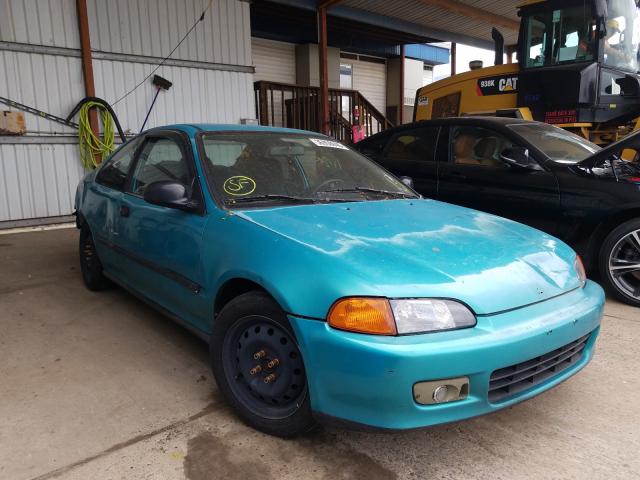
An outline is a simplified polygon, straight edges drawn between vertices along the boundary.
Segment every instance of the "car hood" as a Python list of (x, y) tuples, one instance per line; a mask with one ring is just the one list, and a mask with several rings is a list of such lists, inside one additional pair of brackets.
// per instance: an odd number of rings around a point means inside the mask
[(590, 169), (602, 164), (615, 154), (620, 154), (622, 150), (626, 148), (630, 149), (639, 150), (640, 148), (640, 131), (638, 131), (626, 136), (626, 137), (599, 150), (585, 159), (577, 163), (580, 167)]
[[(457, 299), (467, 304), (478, 314), (488, 314), (515, 308), (550, 298), (578, 287), (579, 281), (574, 269), (575, 253), (567, 245), (553, 237), (521, 224), (488, 214), (432, 200), (389, 200), (379, 201), (306, 205), (236, 211), (236, 215), (301, 245), (322, 257), (307, 274), (311, 283), (322, 275), (342, 284), (344, 295), (378, 295), (393, 298), (440, 297)], [(292, 252), (291, 262), (298, 261)]]

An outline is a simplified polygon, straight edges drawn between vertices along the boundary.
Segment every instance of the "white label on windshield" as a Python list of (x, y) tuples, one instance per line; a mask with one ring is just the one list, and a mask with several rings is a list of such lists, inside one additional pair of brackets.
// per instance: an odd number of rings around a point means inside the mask
[(309, 138), (310, 141), (317, 146), (331, 148), (336, 148), (341, 149), (348, 150), (348, 148), (342, 144), (336, 141), (317, 138)]

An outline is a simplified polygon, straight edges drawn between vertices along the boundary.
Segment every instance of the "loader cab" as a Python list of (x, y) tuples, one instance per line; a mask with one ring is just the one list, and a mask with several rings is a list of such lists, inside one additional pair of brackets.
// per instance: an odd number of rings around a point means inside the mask
[(520, 8), (521, 23), (518, 54), (520, 70), (518, 94), (518, 105), (529, 107), (535, 120), (561, 125), (587, 123), (625, 122), (638, 117), (640, 110), (640, 63), (639, 59), (640, 29), (640, 13), (635, 0), (553, 0), (528, 4)]

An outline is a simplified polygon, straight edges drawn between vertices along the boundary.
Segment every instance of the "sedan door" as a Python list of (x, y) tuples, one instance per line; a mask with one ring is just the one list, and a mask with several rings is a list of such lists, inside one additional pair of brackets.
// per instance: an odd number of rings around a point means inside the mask
[(470, 125), (458, 125), (449, 127), (449, 140), (448, 156), (439, 159), (439, 200), (465, 206), (511, 219), (534, 227), (551, 234), (557, 234), (562, 214), (558, 183), (554, 174), (547, 170), (533, 159), (531, 168), (510, 165), (499, 157), (506, 148), (523, 147), (506, 135), (492, 129)]
[(440, 127), (435, 126), (404, 129), (390, 136), (380, 155), (375, 158), (377, 162), (397, 176), (407, 176), (412, 178), (416, 191), (429, 198), (436, 198), (438, 185), (437, 164), (435, 155)]
[(117, 240), (119, 216), (118, 211), (128, 176), (132, 167), (136, 151), (140, 144), (140, 139), (136, 138), (124, 145), (109, 157), (96, 173), (95, 181), (87, 183), (87, 189), (82, 206), (82, 212), (89, 225), (100, 259), (107, 273), (116, 276), (122, 271), (123, 263), (121, 258), (112, 247)]
[(203, 213), (188, 212), (147, 203), (144, 198), (145, 189), (151, 184), (160, 181), (177, 181), (186, 186), (187, 190), (200, 204), (204, 205), (190, 145), (186, 138), (176, 132), (155, 132), (146, 137), (140, 149), (128, 184), (119, 207), (118, 245), (120, 253), (128, 257), (128, 275), (125, 281), (133, 288), (165, 309), (201, 329), (206, 329), (207, 319), (201, 317), (202, 313), (209, 310), (201, 293), (204, 276), (201, 257), (203, 233), (207, 218)]

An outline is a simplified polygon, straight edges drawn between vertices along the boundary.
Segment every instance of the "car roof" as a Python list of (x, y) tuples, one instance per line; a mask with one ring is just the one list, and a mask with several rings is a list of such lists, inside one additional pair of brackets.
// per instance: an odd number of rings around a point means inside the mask
[(501, 126), (507, 126), (517, 124), (522, 124), (541, 123), (533, 121), (509, 117), (483, 116), (461, 116), (459, 117), (450, 117), (426, 120), (421, 120), (401, 125), (385, 130), (366, 139), (376, 138), (381, 135), (418, 127), (422, 127), (432, 125), (441, 125), (456, 124), (460, 125)]
[(146, 131), (149, 132), (160, 130), (180, 130), (192, 135), (201, 132), (252, 132), (294, 133), (295, 134), (306, 134), (316, 136), (324, 136), (316, 132), (295, 129), (276, 127), (272, 127), (256, 125), (226, 124), (195, 123), (193, 124), (175, 124), (155, 127)]

